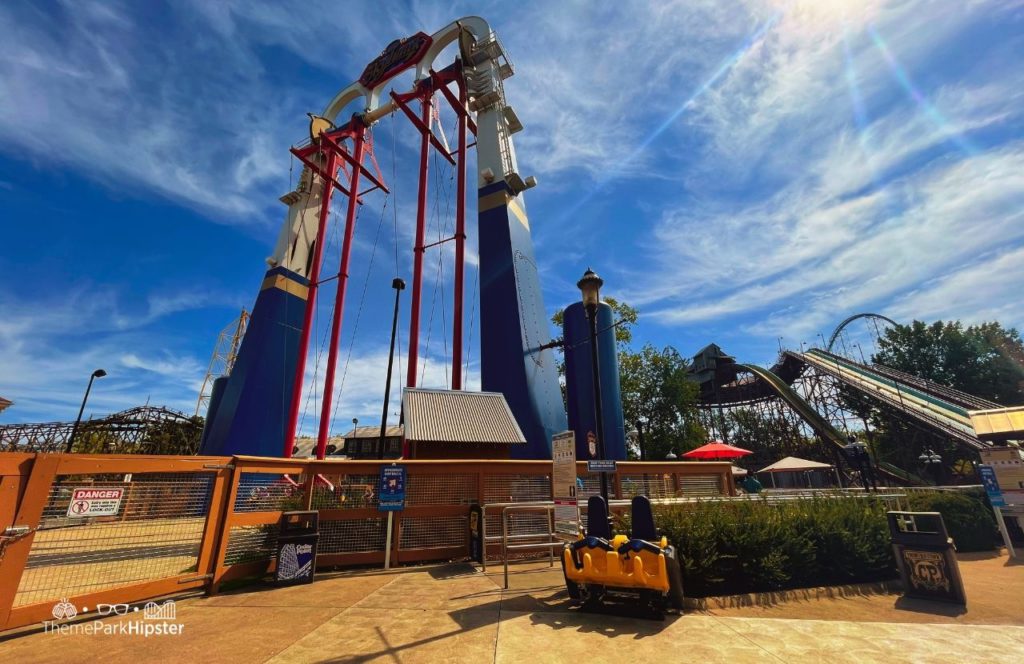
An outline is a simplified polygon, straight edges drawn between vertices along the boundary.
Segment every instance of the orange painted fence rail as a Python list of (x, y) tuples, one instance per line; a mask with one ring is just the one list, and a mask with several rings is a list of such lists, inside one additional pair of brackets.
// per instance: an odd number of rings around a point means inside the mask
[[(283, 511), (311, 509), (319, 510), (318, 568), (384, 563), (387, 517), (377, 506), (377, 485), (382, 461), (325, 461), (247, 457), (192, 457), (0, 453), (0, 622), (0, 631), (49, 620), (54, 604), (65, 599), (77, 607), (94, 607), (99, 603), (133, 603), (186, 590), (216, 592), (222, 583), (273, 572), (278, 525)], [(469, 556), (469, 507), (473, 504), (551, 500), (550, 461), (401, 461), (407, 469), (406, 507), (394, 517), (391, 556), (392, 564), (463, 559)], [(653, 498), (733, 494), (730, 463), (654, 463), (620, 462), (610, 484), (615, 496), (625, 498), (642, 493)], [(516, 515), (509, 524), (513, 533), (544, 537), (548, 530), (546, 514)], [(94, 516), (78, 516), (84, 489), (120, 497)], [(598, 492), (599, 479), (580, 464), (578, 473), (583, 483), (581, 498)], [(499, 532), (498, 516), (488, 516), (488, 532)]]

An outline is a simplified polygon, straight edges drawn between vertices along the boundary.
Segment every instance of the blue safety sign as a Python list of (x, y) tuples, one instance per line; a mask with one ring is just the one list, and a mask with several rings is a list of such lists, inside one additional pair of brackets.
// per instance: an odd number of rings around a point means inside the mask
[(978, 468), (982, 483), (991, 504), (995, 508), (1007, 506), (1005, 500), (1001, 491), (993, 468), (987, 465), (979, 465)]
[(406, 477), (406, 470), (404, 466), (393, 464), (381, 468), (379, 492), (378, 510), (386, 512), (393, 511), (400, 511), (404, 509)]

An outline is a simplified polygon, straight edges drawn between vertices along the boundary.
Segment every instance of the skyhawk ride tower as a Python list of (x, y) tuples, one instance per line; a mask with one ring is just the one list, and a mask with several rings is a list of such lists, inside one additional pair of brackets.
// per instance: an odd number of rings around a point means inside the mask
[[(406, 387), (416, 387), (424, 253), (434, 245), (452, 240), (455, 248), (452, 388), (462, 390), (463, 312), (468, 148), (476, 145), (479, 237), (480, 327), (482, 390), (503, 393), (529, 444), (515, 451), (520, 458), (550, 458), (550, 436), (565, 428), (566, 422), (534, 254), (523, 192), (536, 182), (519, 174), (511, 136), (523, 127), (506, 101), (502, 84), (514, 71), (491, 27), (480, 17), (466, 17), (429, 36), (423, 33), (395, 42), (367, 66), (359, 80), (341, 91), (311, 124), (311, 141), (291, 151), (304, 165), (297, 189), (281, 198), (289, 209), (234, 367), (213, 416), (204, 453), (291, 456), (301, 405), (306, 362), (317, 289), (322, 281), (338, 279), (316, 449), (318, 458), (324, 457), (329, 432), (334, 381), (357, 208), (365, 193), (388, 189), (372, 155), (372, 125), (399, 110), (421, 133)], [(428, 167), (431, 150), (456, 167), (455, 236), (426, 245)], [(339, 190), (347, 200), (338, 276), (322, 278), (323, 247), (332, 195)], [(450, 151), (434, 132), (434, 104), (443, 99), (458, 117), (457, 149)], [(384, 92), (385, 86), (407, 69), (414, 69), (414, 86), (406, 93)], [(435, 58), (456, 41), (460, 57), (442, 69), (434, 69)], [(361, 111), (335, 127), (340, 111), (361, 99)]]

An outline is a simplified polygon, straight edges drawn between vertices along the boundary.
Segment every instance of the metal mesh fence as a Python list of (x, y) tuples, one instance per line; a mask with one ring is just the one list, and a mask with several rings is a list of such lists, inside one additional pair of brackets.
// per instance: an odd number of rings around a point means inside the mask
[(715, 475), (680, 475), (680, 493), (684, 496), (718, 496), (722, 494), (722, 490), (719, 481), (719, 476)]
[(229, 532), (228, 543), (225, 553), (224, 564), (231, 565), (272, 559), (274, 557), (279, 527), (275, 525), (243, 526), (232, 527)]
[(337, 500), (336, 509), (356, 509), (369, 508), (376, 509), (378, 505), (377, 488), (380, 476), (376, 474), (347, 474), (328, 478), (334, 485), (334, 494)]
[[(14, 603), (15, 607), (188, 573), (196, 568), (214, 480), (213, 474), (166, 474), (71, 476), (63, 477), (51, 487), (38, 529), (34, 537)], [(123, 489), (116, 515), (75, 518), (72, 497), (74, 489)]]
[(468, 505), (477, 501), (477, 476), (473, 474), (426, 475), (414, 474), (409, 477), (406, 488), (406, 504), (411, 506), (432, 505)]
[[(593, 495), (600, 495), (600, 474), (589, 474), (578, 475), (577, 481), (578, 493), (578, 498), (581, 503), (585, 503), (588, 498)], [(610, 475), (608, 481), (610, 493), (612, 490), (614, 479)]]
[(354, 520), (322, 521), (319, 525), (320, 536), (318, 550), (320, 554), (356, 553), (384, 551), (386, 532), (386, 518), (369, 518)]
[(483, 503), (545, 501), (551, 499), (551, 481), (549, 475), (530, 475), (511, 474), (507, 475), (493, 475), (485, 477)]
[[(551, 499), (551, 480), (549, 475), (530, 475), (511, 474), (507, 475), (491, 475), (484, 478), (484, 503), (523, 502), (546, 501)], [(502, 531), (500, 510), (488, 511), (486, 519), (487, 535), (500, 535)], [(514, 526), (510, 520), (510, 533), (523, 534), (528, 525)], [(514, 517), (532, 517), (536, 522), (536, 515), (530, 514), (519, 514)]]
[(620, 479), (622, 498), (631, 498), (638, 495), (645, 495), (652, 499), (670, 498), (675, 496), (675, 487), (673, 477), (667, 474), (648, 474), (644, 475), (623, 475)]
[(447, 516), (445, 517), (411, 517), (402, 519), (400, 548), (405, 550), (450, 547), (458, 547), (466, 545), (468, 540), (468, 516)]
[(239, 481), (234, 506), (234, 512), (252, 512), (301, 509), (303, 490), (303, 481), (301, 477), (269, 473), (243, 473)]

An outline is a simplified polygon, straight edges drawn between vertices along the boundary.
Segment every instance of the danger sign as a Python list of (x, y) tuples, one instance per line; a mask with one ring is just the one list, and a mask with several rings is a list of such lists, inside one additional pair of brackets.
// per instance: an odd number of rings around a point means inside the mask
[(124, 488), (81, 488), (73, 490), (72, 496), (67, 513), (67, 517), (78, 518), (101, 516), (113, 516), (117, 514), (124, 492)]

